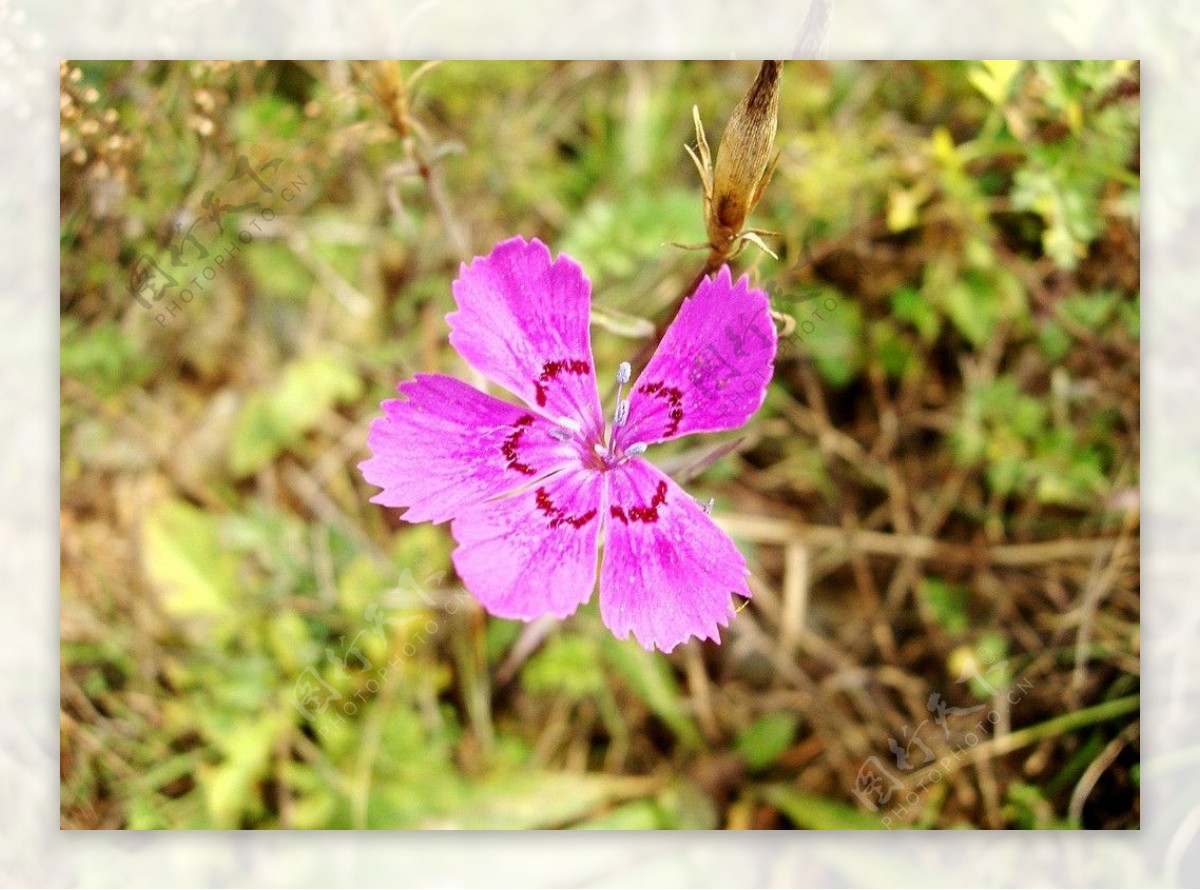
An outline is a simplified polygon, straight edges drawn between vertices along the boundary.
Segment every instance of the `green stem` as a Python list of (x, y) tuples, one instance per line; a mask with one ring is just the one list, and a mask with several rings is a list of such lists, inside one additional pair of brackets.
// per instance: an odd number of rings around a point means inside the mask
[(1066, 714), (994, 739), (975, 748), (962, 761), (968, 763), (973, 763), (1010, 753), (1032, 744), (1088, 726), (1115, 718), (1138, 709), (1140, 705), (1140, 694), (1134, 694)]

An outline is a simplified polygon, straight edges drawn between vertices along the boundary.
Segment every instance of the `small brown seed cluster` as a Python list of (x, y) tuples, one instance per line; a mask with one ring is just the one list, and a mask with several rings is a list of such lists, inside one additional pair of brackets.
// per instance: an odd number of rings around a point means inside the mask
[(113, 107), (104, 107), (98, 90), (86, 82), (82, 69), (64, 61), (60, 65), (60, 160), (80, 172), (78, 179), (85, 184), (92, 216), (99, 219), (114, 217), (127, 192), (130, 179), (130, 164), (137, 148), (135, 137), (122, 127), (118, 112)]

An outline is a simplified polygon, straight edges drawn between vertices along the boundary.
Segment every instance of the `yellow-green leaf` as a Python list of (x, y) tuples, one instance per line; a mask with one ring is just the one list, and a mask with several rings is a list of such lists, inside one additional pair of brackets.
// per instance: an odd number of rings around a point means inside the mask
[(213, 615), (225, 613), (232, 607), (236, 586), (237, 559), (221, 546), (216, 518), (183, 501), (170, 500), (159, 503), (152, 509), (143, 524), (143, 557), (147, 573), (160, 595), (167, 611), (178, 616)]
[(797, 827), (815, 830), (879, 830), (885, 828), (879, 814), (870, 814), (839, 801), (799, 791), (787, 785), (773, 784), (762, 788), (762, 799), (779, 809)]
[(202, 767), (198, 772), (198, 781), (202, 791), (210, 820), (215, 828), (238, 828), (242, 813), (255, 809), (258, 802), (255, 784), (265, 774), (276, 737), (284, 722), (279, 714), (269, 713), (252, 722), (239, 726), (217, 741), (225, 758), (215, 765)]
[(735, 742), (735, 746), (742, 758), (751, 769), (761, 769), (772, 765), (793, 741), (799, 722), (798, 717), (795, 713), (782, 711), (765, 714), (739, 732)]
[(432, 820), (418, 827), (470, 829), (540, 829), (562, 827), (580, 820), (611, 804), (652, 793), (657, 780), (639, 777), (545, 772), (534, 772), (503, 774), (474, 785), (466, 792), (461, 806), (443, 817)]
[(294, 361), (288, 365), (278, 383), (269, 390), (252, 393), (246, 399), (235, 423), (229, 454), (230, 469), (236, 478), (252, 474), (276, 458), (280, 452), (300, 442), (306, 433), (318, 426), (328, 411), (336, 404), (354, 401), (362, 395), (363, 384), (359, 376), (342, 361), (327, 353), (317, 352)]

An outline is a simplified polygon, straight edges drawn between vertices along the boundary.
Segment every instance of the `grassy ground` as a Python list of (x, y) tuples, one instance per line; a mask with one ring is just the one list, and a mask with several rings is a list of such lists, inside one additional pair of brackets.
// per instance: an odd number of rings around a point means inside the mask
[(356, 469), (377, 404), (414, 371), (468, 373), (445, 339), (457, 264), (513, 234), (536, 236), (579, 259), (595, 285), (597, 365), (612, 368), (639, 353), (652, 320), (695, 273), (704, 256), (667, 245), (704, 240), (699, 181), (685, 151), (697, 105), (713, 141), (757, 70), (753, 63), (446, 63), (433, 68), (310, 63), (68, 63), (62, 70), (62, 532), (61, 823), (68, 828), (347, 827), (1138, 827), (1139, 108), (1136, 64), (786, 63), (783, 72), (776, 175), (751, 223), (771, 230), (778, 261), (751, 248), (736, 263), (772, 295), (783, 344), (766, 404), (744, 431), (657, 448), (656, 463), (675, 472), (724, 451), (686, 483), (736, 539), (752, 567), (754, 596), (718, 644), (690, 644), (665, 657), (610, 638), (593, 603), (565, 622), (527, 625), (485, 617), (453, 577), (445, 527), (409, 526), (376, 505)]

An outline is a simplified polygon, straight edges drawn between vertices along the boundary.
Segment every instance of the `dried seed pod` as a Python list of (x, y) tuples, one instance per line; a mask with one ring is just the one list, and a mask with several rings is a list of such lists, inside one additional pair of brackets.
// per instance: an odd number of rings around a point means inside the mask
[(774, 169), (774, 139), (777, 127), (779, 83), (782, 63), (778, 61), (764, 61), (754, 82), (731, 116), (718, 148), (712, 182), (712, 196), (706, 221), (710, 242), (714, 247), (722, 248), (733, 241), (743, 230), (748, 217), (761, 197)]

